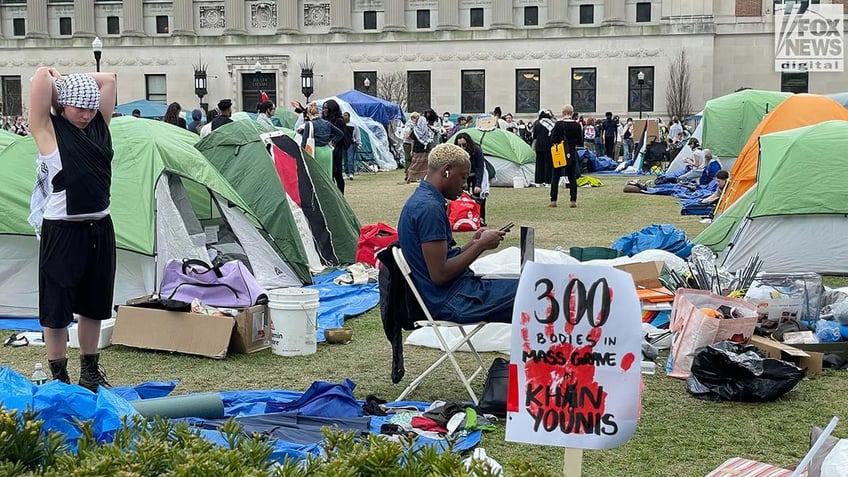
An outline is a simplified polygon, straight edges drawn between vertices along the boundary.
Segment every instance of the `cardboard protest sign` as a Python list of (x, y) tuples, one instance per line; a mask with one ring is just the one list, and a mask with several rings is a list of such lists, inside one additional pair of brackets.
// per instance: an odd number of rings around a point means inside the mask
[(550, 265), (528, 262), (520, 278), (513, 314), (510, 370), (508, 391), (506, 440), (583, 449), (601, 449), (619, 446), (628, 440), (635, 431), (640, 409), (641, 309), (631, 274), (613, 268), (582, 265)]

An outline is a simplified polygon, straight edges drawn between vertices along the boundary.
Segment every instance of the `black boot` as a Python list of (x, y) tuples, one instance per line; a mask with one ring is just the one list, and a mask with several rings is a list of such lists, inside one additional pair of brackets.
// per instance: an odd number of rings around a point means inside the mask
[(79, 385), (84, 387), (96, 393), (99, 386), (112, 387), (106, 379), (105, 374), (102, 368), (99, 364), (99, 352), (98, 354), (80, 355), (81, 370), (80, 373)]
[(48, 364), (54, 380), (58, 380), (66, 384), (70, 384), (69, 376), (67, 370), (67, 358), (62, 358), (60, 359), (52, 360), (48, 360)]

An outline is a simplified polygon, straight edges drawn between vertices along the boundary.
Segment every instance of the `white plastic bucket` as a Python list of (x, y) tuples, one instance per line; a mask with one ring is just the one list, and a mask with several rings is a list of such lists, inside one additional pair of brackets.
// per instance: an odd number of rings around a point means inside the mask
[(524, 177), (522, 176), (518, 176), (520, 177), (514, 177), (513, 182), (513, 186), (515, 189), (524, 188), (526, 187), (526, 183)]
[(271, 323), (271, 345), (272, 353), (281, 356), (295, 356), (312, 354), (316, 352), (317, 314), (319, 303), (319, 297), (318, 290), (305, 288), (279, 288), (269, 290), (269, 300), (268, 304)]

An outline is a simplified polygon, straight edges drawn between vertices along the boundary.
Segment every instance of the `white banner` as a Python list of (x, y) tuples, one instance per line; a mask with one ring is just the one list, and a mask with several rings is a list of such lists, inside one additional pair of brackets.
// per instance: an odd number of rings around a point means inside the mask
[(632, 276), (615, 268), (583, 265), (550, 265), (528, 262), (521, 275), (513, 313), (506, 437), (508, 441), (587, 449), (612, 448), (624, 443), (634, 434), (640, 411), (641, 309)]

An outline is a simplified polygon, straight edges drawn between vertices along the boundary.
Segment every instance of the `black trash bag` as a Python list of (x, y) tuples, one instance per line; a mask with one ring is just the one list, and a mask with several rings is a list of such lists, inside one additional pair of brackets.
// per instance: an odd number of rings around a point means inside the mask
[(687, 391), (699, 399), (718, 401), (759, 402), (774, 400), (793, 389), (807, 372), (790, 363), (776, 359), (765, 358), (761, 350), (751, 345), (739, 344), (728, 341), (723, 341), (696, 351), (691, 370), (691, 375), (687, 381)]

